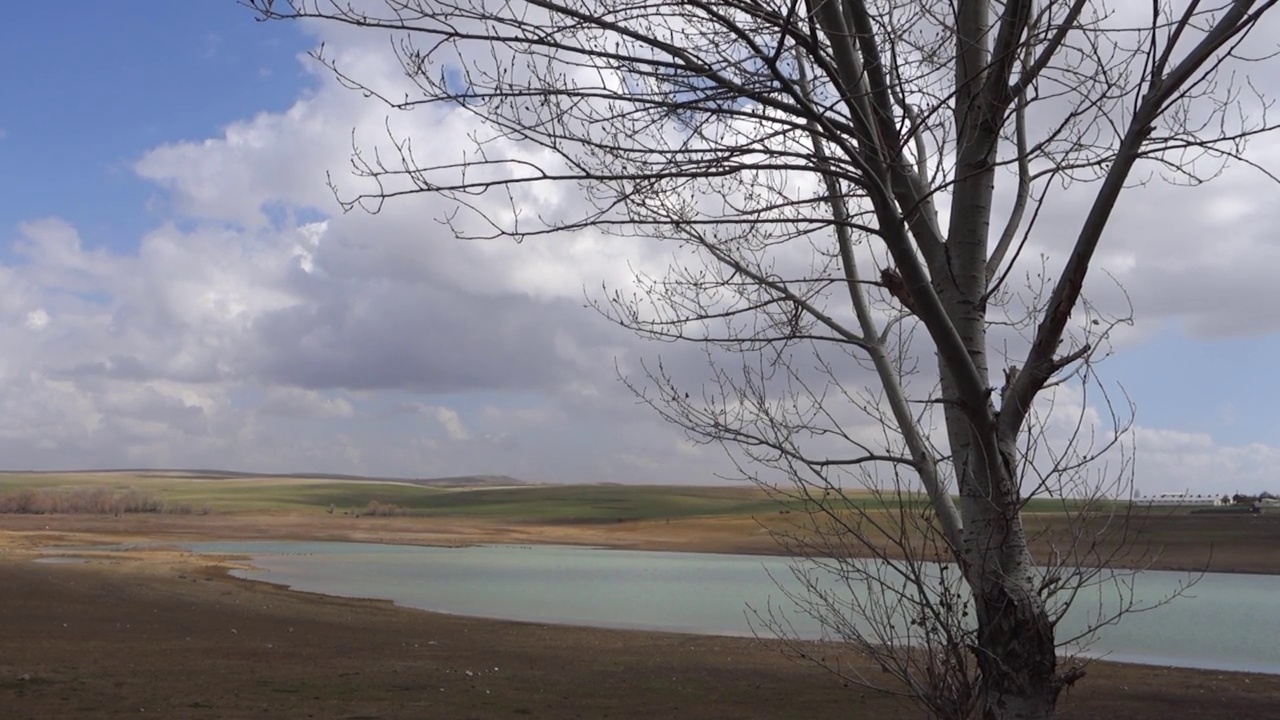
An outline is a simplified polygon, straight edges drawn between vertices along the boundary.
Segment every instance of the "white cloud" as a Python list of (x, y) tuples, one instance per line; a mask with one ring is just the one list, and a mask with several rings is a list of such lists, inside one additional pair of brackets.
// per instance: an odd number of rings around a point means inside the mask
[(1277, 492), (1278, 483), (1275, 470), (1280, 460), (1280, 448), (1259, 443), (1235, 445), (1220, 443), (1208, 434), (1139, 427), (1136, 431), (1137, 473), (1137, 488), (1144, 493), (1188, 490), (1192, 492), (1231, 494), (1238, 492), (1248, 494), (1263, 491)]
[(50, 315), (42, 308), (37, 308), (26, 315), (25, 326), (30, 329), (38, 331), (46, 328), (50, 322)]
[(290, 418), (331, 419), (350, 418), (355, 415), (355, 410), (350, 400), (343, 397), (332, 397), (316, 391), (284, 386), (269, 387), (262, 402), (256, 409), (267, 415)]
[(455, 441), (465, 441), (471, 439), (471, 434), (463, 423), (457, 412), (449, 407), (437, 406), (434, 410), (435, 419), (444, 428), (449, 439)]

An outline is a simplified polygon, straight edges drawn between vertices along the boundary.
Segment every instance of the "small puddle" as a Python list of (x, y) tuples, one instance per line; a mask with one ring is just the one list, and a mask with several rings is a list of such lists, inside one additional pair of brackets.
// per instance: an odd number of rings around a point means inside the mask
[(54, 556), (48, 557), (35, 558), (33, 562), (44, 564), (81, 564), (89, 562), (88, 558), (77, 557)]

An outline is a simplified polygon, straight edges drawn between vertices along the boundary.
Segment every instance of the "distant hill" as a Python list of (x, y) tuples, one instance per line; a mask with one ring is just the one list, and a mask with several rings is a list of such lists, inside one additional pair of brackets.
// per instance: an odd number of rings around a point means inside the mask
[(467, 486), (488, 487), (521, 486), (529, 485), (530, 483), (510, 476), (500, 475), (468, 475), (466, 476), (458, 476), (422, 479), (410, 479), (396, 480), (400, 482), (406, 482), (418, 485), (442, 487), (456, 487)]
[(531, 484), (517, 478), (503, 475), (471, 475), (428, 478), (416, 478), (385, 476), (366, 476), (346, 474), (305, 472), (295, 473), (266, 473), (204, 469), (117, 468), (107, 469), (63, 471), (8, 471), (44, 475), (97, 475), (128, 474), (157, 477), (184, 478), (195, 480), (240, 480), (257, 478), (272, 479), (304, 478), (308, 479), (359, 482), (399, 483), (435, 487), (488, 487), (523, 486)]

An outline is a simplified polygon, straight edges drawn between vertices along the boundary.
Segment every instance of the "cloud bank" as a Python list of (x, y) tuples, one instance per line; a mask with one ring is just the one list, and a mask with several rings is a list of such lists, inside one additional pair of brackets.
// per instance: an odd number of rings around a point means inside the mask
[[(586, 297), (603, 283), (625, 287), (634, 269), (662, 269), (670, 249), (590, 234), (528, 242), (458, 241), (437, 220), (449, 210), (430, 197), (389, 203), (378, 214), (340, 213), (326, 184), (327, 171), (348, 191), (359, 187), (345, 176), (353, 141), (376, 144), (387, 121), (385, 108), (317, 73), (314, 83), (285, 113), (264, 113), (231, 125), (221, 135), (152, 148), (136, 162), (135, 172), (155, 186), (154, 210), (167, 218), (127, 251), (107, 249), (58, 217), (31, 218), (8, 237), (12, 259), (0, 266), (0, 322), (9, 350), (0, 361), (0, 450), (11, 468), (176, 466), (428, 476), (491, 472), (547, 481), (709, 482), (732, 469), (716, 448), (696, 447), (635, 400), (616, 377), (659, 355), (683, 373), (699, 372), (697, 350), (643, 343), (586, 308)], [(1158, 185), (1130, 191), (1105, 241), (1100, 264), (1122, 282), (1138, 313), (1139, 328), (1181, 322), (1195, 338), (1220, 338), (1277, 332), (1280, 285), (1269, 278), (1280, 256), (1272, 229), (1280, 225), (1280, 209), (1256, 175), (1238, 169), (1197, 192)], [(1159, 426), (1155, 417), (1136, 428), (1138, 486), (1143, 490), (1235, 491), (1267, 487), (1280, 448)], [(398, 129), (413, 132), (417, 152), (452, 153), (475, 130), (468, 116), (434, 111), (391, 119)], [(351, 72), (395, 84), (397, 72), (379, 39), (317, 28), (311, 30), (338, 49)], [(1079, 219), (1069, 202), (1042, 221), (1040, 249), (1062, 247)], [(546, 212), (573, 211), (576, 198), (558, 194), (540, 198)], [(1258, 141), (1258, 158), (1280, 157), (1274, 141)], [(1140, 348), (1142, 331), (1125, 342)]]

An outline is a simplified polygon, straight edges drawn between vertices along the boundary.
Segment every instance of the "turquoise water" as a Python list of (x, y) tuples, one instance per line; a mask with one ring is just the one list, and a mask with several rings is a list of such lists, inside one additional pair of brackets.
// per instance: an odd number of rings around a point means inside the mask
[[(712, 554), (628, 551), (560, 546), (485, 546), (450, 548), (351, 543), (266, 541), (193, 543), (188, 547), (199, 552), (248, 555), (257, 569), (238, 573), (242, 577), (282, 584), (295, 589), (333, 595), (385, 599), (404, 606), (454, 614), (548, 623), (730, 635), (771, 635), (756, 613), (780, 609), (798, 636), (824, 638), (823, 626), (799, 611), (775, 582), (796, 591), (789, 558)], [(1118, 624), (1103, 628), (1087, 653), (1119, 661), (1280, 674), (1280, 576), (1205, 574), (1186, 595), (1155, 609), (1125, 616)], [(1059, 638), (1075, 635), (1100, 609), (1114, 608), (1117, 600), (1114, 583), (1104, 583), (1098, 591), (1084, 592), (1059, 627)], [(1134, 589), (1137, 599), (1150, 603), (1169, 596), (1189, 580), (1185, 573), (1147, 571), (1138, 576)]]

